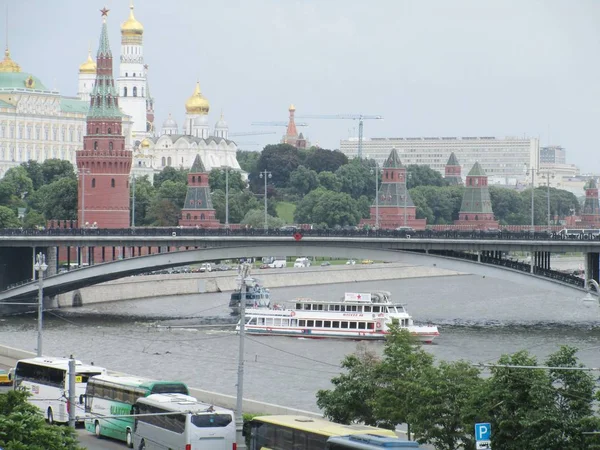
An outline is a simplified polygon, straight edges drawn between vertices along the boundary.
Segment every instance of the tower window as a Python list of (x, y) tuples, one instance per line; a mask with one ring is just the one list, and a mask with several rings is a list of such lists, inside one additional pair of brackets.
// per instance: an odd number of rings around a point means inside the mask
[(202, 179), (202, 178), (200, 175), (198, 178), (198, 183), (201, 183)]
[(93, 178), (91, 183), (91, 187), (94, 188), (96, 187), (96, 180), (97, 179)]
[(172, 160), (170, 156), (167, 158), (167, 165), (170, 166), (172, 165)]
[(109, 143), (109, 150), (112, 151), (113, 149), (113, 143), (111, 140)]
[(111, 188), (114, 188), (115, 186), (115, 180), (113, 177), (111, 180)]
[(137, 87), (134, 86), (133, 89), (133, 97), (137, 97)]
[(141, 90), (141, 96), (144, 97), (144, 87), (142, 87)]
[(100, 128), (96, 127), (95, 134), (99, 134), (99, 129)]
[(133, 73), (133, 77), (136, 77), (136, 73)]
[(127, 97), (127, 87), (124, 87), (123, 92), (123, 96), (126, 97)]
[(128, 77), (128, 73), (126, 71), (125, 76), (126, 77)]
[(166, 164), (166, 159), (163, 155), (161, 162), (162, 162), (162, 163), (163, 168)]
[(98, 141), (94, 141), (94, 150), (97, 150), (98, 148)]
[(111, 128), (108, 128), (108, 134), (111, 134)]
[(192, 176), (192, 183), (195, 183), (196, 179), (195, 180), (195, 176)]

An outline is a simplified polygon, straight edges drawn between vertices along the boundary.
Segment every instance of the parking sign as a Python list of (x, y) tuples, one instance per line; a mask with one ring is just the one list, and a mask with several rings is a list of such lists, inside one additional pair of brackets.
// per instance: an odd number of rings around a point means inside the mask
[(491, 424), (489, 423), (479, 423), (475, 424), (475, 435), (476, 441), (489, 441), (491, 437)]

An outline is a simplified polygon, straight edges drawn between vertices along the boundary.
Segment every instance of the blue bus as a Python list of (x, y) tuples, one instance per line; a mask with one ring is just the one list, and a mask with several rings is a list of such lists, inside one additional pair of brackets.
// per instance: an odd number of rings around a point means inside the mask
[(396, 438), (371, 434), (355, 434), (357, 435), (336, 436), (330, 437), (327, 441), (326, 450), (378, 450), (393, 449), (416, 448), (421, 448), (417, 442), (411, 441), (404, 441)]

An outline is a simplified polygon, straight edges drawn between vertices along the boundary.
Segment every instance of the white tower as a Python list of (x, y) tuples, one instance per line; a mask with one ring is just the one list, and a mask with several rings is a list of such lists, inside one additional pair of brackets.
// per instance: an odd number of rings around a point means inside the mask
[(119, 95), (119, 104), (122, 111), (131, 117), (133, 142), (140, 141), (151, 135), (147, 126), (147, 78), (143, 55), (143, 25), (135, 19), (133, 1), (131, 0), (129, 18), (121, 25), (122, 42), (119, 73), (117, 84)]
[(195, 89), (191, 97), (185, 102), (186, 113), (184, 127), (184, 132), (186, 135), (190, 135), (201, 138), (205, 138), (209, 137), (208, 113), (210, 106), (208, 101), (201, 93), (199, 82), (197, 82)]
[(78, 96), (81, 100), (89, 102), (91, 93), (93, 89), (96, 77), (96, 64), (93, 60), (91, 56), (91, 48), (88, 52), (88, 59), (84, 63), (80, 65), (79, 69), (78, 86)]
[(168, 118), (164, 121), (162, 128), (162, 135), (168, 134), (169, 135), (177, 135), (178, 133), (178, 127), (176, 122), (172, 117), (170, 113), (169, 114)]
[(224, 119), (224, 117), (222, 113), (221, 114), (220, 118), (215, 125), (214, 134), (215, 137), (219, 137), (221, 138), (228, 139), (228, 125)]

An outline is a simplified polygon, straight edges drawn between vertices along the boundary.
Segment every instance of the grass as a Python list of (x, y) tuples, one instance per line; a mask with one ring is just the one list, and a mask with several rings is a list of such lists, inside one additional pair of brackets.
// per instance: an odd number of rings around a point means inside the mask
[(282, 219), (289, 224), (294, 224), (294, 213), (296, 208), (295, 204), (288, 202), (277, 202), (276, 208), (277, 216)]

